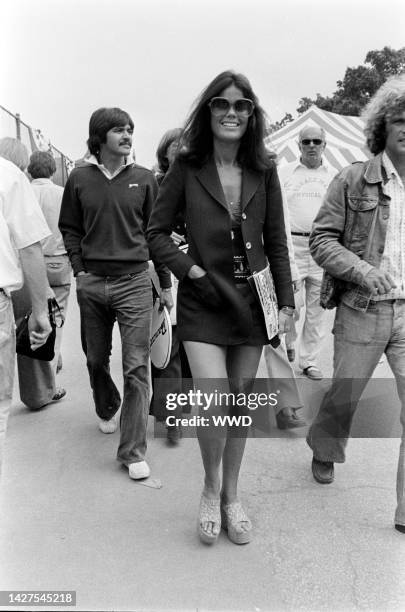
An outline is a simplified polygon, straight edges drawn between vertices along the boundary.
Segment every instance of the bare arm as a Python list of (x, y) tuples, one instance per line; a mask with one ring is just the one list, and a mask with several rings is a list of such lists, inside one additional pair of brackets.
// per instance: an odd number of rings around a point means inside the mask
[(20, 259), (24, 275), (24, 281), (28, 289), (32, 306), (32, 314), (29, 320), (29, 325), (31, 348), (34, 350), (44, 344), (48, 336), (51, 331), (51, 327), (49, 322), (47, 305), (48, 287), (49, 287), (46, 274), (46, 270), (40, 241), (19, 250)]

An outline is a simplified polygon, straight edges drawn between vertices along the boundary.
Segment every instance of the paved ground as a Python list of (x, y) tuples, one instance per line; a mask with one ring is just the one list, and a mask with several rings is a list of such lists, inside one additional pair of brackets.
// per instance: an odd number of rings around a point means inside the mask
[[(274, 437), (249, 439), (241, 479), (241, 494), (255, 527), (255, 538), (248, 546), (236, 547), (222, 533), (216, 547), (201, 546), (196, 536), (196, 515), (202, 483), (202, 472), (196, 440), (184, 439), (178, 448), (167, 448), (163, 439), (154, 439), (151, 421), (148, 457), (155, 477), (162, 481), (162, 489), (149, 488), (129, 480), (126, 471), (115, 462), (118, 433), (107, 437), (97, 431), (84, 362), (79, 346), (77, 306), (72, 295), (63, 348), (64, 368), (59, 381), (69, 390), (66, 399), (38, 413), (30, 413), (16, 400), (9, 424), (3, 482), (0, 560), (0, 590), (77, 590), (77, 610), (192, 611), (337, 610), (405, 610), (405, 537), (394, 530), (392, 522), (395, 505), (395, 473), (399, 441), (395, 439), (352, 439), (347, 464), (337, 467), (335, 484), (325, 487), (314, 484), (309, 467), (311, 455), (301, 435), (288, 433)], [(325, 373), (331, 372), (331, 338), (327, 340), (321, 360)], [(117, 346), (113, 355), (113, 372), (119, 377), (120, 354)], [(379, 398), (379, 408), (386, 400), (387, 408), (399, 410), (396, 401)], [(314, 410), (321, 392), (314, 394), (308, 409)], [(379, 377), (389, 373), (386, 363), (378, 367)], [(266, 376), (262, 363), (259, 374)]]

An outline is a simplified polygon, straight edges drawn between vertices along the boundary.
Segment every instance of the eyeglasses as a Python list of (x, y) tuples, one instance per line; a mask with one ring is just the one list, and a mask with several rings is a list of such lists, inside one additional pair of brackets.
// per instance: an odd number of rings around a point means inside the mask
[(303, 139), (301, 140), (301, 144), (307, 146), (311, 144), (312, 143), (315, 145), (319, 146), (320, 145), (324, 142), (322, 141), (324, 140), (315, 138), (316, 139)]
[(228, 99), (221, 97), (215, 97), (207, 104), (210, 108), (212, 115), (217, 117), (222, 116), (227, 114), (232, 107), (239, 116), (245, 117), (250, 117), (253, 113), (255, 107), (253, 102), (249, 99), (242, 98), (237, 100), (232, 104), (230, 103)]

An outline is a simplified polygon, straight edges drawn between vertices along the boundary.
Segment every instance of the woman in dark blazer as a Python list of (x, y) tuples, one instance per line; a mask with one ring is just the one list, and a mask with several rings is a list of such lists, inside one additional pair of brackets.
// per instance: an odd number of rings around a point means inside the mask
[[(247, 78), (230, 70), (217, 76), (202, 93), (185, 125), (182, 147), (163, 182), (148, 226), (148, 240), (153, 256), (165, 263), (179, 279), (177, 311), (178, 335), (184, 344), (195, 384), (200, 388), (210, 379), (215, 379), (215, 388), (224, 391), (224, 383), (233, 393), (248, 392), (256, 375), (263, 345), (270, 342), (276, 346), (279, 342), (277, 335), (269, 341), (260, 305), (248, 281), (250, 275), (263, 269), (270, 263), (279, 306), (279, 332), (287, 331), (294, 304), (280, 187), (274, 162), (270, 160), (264, 147), (264, 114)], [(237, 483), (247, 435), (246, 427), (228, 426), (224, 436), (198, 427), (198, 436), (205, 472), (205, 482), (200, 504), (198, 531), (202, 542), (213, 543), (217, 538), (222, 524), (232, 542), (240, 544), (249, 542), (252, 526), (237, 497)], [(169, 237), (179, 210), (184, 214), (189, 246), (188, 253), (181, 252)], [(243, 408), (233, 406), (230, 414), (244, 413)], [(202, 410), (202, 416), (211, 416), (209, 412)], [(222, 460), (222, 484), (219, 471)]]

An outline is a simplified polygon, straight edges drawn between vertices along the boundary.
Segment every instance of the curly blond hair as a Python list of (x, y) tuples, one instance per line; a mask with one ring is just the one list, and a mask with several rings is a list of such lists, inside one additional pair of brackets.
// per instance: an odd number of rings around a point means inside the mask
[(390, 77), (377, 91), (363, 110), (362, 117), (365, 122), (365, 126), (364, 130), (369, 150), (375, 155), (384, 150), (386, 139), (386, 126), (388, 121), (394, 116), (405, 111), (405, 73), (400, 74), (402, 75)]

